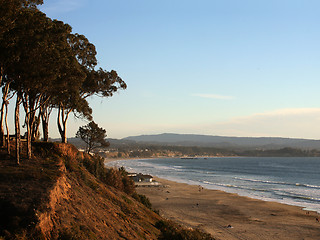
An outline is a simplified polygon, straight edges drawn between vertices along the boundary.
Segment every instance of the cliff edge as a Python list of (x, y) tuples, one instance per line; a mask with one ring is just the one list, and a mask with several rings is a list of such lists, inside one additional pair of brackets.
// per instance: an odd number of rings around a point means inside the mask
[[(134, 190), (126, 188), (126, 184), (130, 186), (129, 182), (114, 170), (108, 176), (102, 174), (101, 163), (89, 155), (79, 152), (73, 145), (54, 143), (35, 143), (34, 148), (35, 156), (29, 160), (23, 160), (19, 166), (15, 164), (14, 160), (3, 152), (1, 152), (0, 169), (0, 239), (157, 239), (160, 233), (154, 224), (161, 219), (158, 215), (134, 199), (135, 194)], [(113, 186), (104, 183), (111, 180)]]

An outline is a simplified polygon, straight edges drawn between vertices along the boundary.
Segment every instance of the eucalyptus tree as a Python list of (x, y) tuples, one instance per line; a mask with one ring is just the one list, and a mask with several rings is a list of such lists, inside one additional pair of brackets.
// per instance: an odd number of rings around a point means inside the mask
[[(6, 49), (11, 55), (17, 58), (5, 68), (9, 75), (14, 79), (12, 87), (17, 94), (15, 121), (20, 121), (19, 116), (19, 109), (21, 101), (22, 101), (25, 112), (26, 110), (25, 124), (27, 127), (27, 135), (28, 157), (31, 157), (31, 146), (30, 123), (33, 123), (33, 116), (32, 111), (34, 111), (35, 107), (38, 103), (37, 99), (39, 94), (39, 88), (37, 85), (39, 81), (36, 75), (40, 72), (37, 72), (39, 61), (37, 61), (43, 57), (40, 56), (34, 59), (33, 58), (37, 55), (39, 48), (37, 39), (41, 39), (41, 31), (46, 23), (45, 20), (45, 16), (36, 11), (30, 10), (29, 9), (20, 12), (15, 21), (15, 26), (5, 34), (8, 44)], [(16, 122), (16, 138), (20, 138), (20, 134), (17, 133), (21, 131), (17, 129), (18, 124)], [(17, 146), (19, 149), (19, 140)]]
[[(36, 8), (36, 6), (43, 3), (43, 0), (0, 0), (0, 42), (5, 41), (4, 34), (10, 30), (15, 26), (17, 18), (23, 9), (30, 8)], [(5, 69), (1, 61), (0, 63), (0, 85), (1, 85), (3, 77), (5, 73)]]
[(69, 34), (68, 39), (68, 43), (77, 62), (81, 68), (83, 76), (76, 78), (75, 79), (75, 75), (66, 76), (72, 79), (65, 82), (68, 83), (72, 83), (72, 85), (67, 85), (64, 89), (65, 93), (57, 96), (54, 100), (55, 105), (58, 110), (57, 123), (62, 142), (65, 143), (67, 142), (67, 137), (66, 133), (67, 129), (67, 121), (71, 112), (77, 117), (85, 118), (91, 120), (92, 109), (90, 107), (86, 99), (83, 95), (81, 90), (84, 82), (87, 76), (88, 69), (93, 70), (97, 63), (95, 46), (91, 43), (88, 40), (84, 35), (74, 34)]
[[(55, 42), (55, 49), (60, 53), (53, 67), (58, 73), (55, 80), (52, 82), (53, 84), (46, 93), (42, 96), (38, 119), (42, 120), (43, 140), (48, 141), (49, 134), (48, 129), (49, 119), (53, 108), (58, 108), (58, 128), (62, 138), (66, 133), (66, 122), (70, 113), (77, 107), (71, 107), (75, 104), (79, 102), (78, 97), (78, 93), (83, 81), (84, 81), (85, 75), (79, 63), (69, 42), (69, 37), (71, 34), (71, 26), (55, 20), (53, 23), (55, 25), (55, 29), (60, 32), (60, 40)], [(68, 111), (70, 107), (71, 111)]]
[(42, 105), (49, 101), (52, 96), (65, 85), (65, 76), (72, 74), (78, 79), (82, 73), (79, 65), (67, 41), (67, 37), (71, 30), (70, 26), (58, 21), (53, 21), (45, 16), (45, 14), (35, 9), (26, 9), (17, 17), (15, 27), (5, 36), (15, 42), (9, 49), (14, 55), (18, 56), (16, 61), (8, 67), (8, 73), (13, 77), (14, 81), (11, 85), (17, 94), (18, 100), (17, 105), (21, 99), (25, 114), (25, 124), (27, 128), (27, 135), (28, 157), (31, 158), (31, 139), (35, 136), (37, 121), (36, 113)]
[(57, 71), (51, 67), (52, 61), (52, 35), (49, 33), (52, 27), (51, 20), (47, 18), (44, 14), (36, 10), (24, 10), (17, 18), (16, 25), (11, 32), (15, 42), (13, 49), (17, 54), (19, 58), (12, 67), (11, 72), (14, 76), (14, 86), (17, 93), (22, 102), (23, 107), (25, 111), (25, 124), (27, 128), (27, 142), (28, 158), (30, 158), (32, 153), (31, 148), (32, 132), (36, 117), (36, 112), (40, 105), (44, 92), (47, 92), (51, 85), (51, 83), (56, 77)]
[(2, 88), (2, 102), (0, 110), (0, 146), (3, 147), (4, 147), (5, 143), (4, 124), (5, 116), (5, 112), (8, 101), (8, 97), (7, 97), (9, 93), (9, 81), (6, 81), (6, 82)]
[(85, 36), (77, 34), (71, 34), (68, 39), (70, 45), (78, 62), (81, 66), (82, 71), (85, 73), (85, 77), (83, 81), (77, 81), (81, 84), (79, 87), (78, 92), (74, 91), (77, 88), (73, 88), (73, 93), (66, 98), (60, 98), (58, 105), (58, 128), (63, 142), (66, 142), (66, 124), (70, 113), (72, 112), (79, 116), (90, 120), (91, 116), (91, 110), (86, 99), (89, 97), (94, 95), (102, 97), (110, 97), (112, 94), (120, 89), (125, 89), (127, 84), (118, 76), (117, 72), (113, 70), (109, 72), (100, 68), (95, 70), (97, 63), (95, 46), (91, 43), (89, 41)]
[(36, 8), (37, 5), (43, 4), (43, 0), (0, 0), (0, 38), (7, 31), (11, 29), (15, 26), (15, 22), (20, 12), (23, 8)]
[(79, 94), (74, 94), (76, 95), (72, 95), (64, 96), (64, 98), (59, 104), (58, 118), (57, 119), (58, 128), (61, 138), (62, 143), (66, 143), (67, 141), (67, 122), (68, 118), (72, 112), (75, 116), (75, 117), (90, 120), (92, 119), (92, 110), (89, 105), (86, 99), (80, 98)]
[[(2, 102), (0, 110), (0, 146), (3, 147), (6, 145), (7, 145), (7, 149), (8, 153), (10, 152), (9, 139), (9, 132), (7, 120), (8, 114), (8, 107), (9, 101), (14, 95), (15, 94), (11, 91), (10, 90), (10, 84), (12, 80), (9, 80), (8, 77), (10, 76), (4, 76), (4, 85), (2, 88)], [(6, 125), (7, 135), (7, 142), (5, 142), (4, 125), (4, 121)]]

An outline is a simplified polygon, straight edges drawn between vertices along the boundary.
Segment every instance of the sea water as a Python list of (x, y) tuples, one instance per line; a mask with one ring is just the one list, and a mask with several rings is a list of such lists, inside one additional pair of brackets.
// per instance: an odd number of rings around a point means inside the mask
[(270, 201), (274, 201), (291, 205), (300, 206), (307, 210), (313, 210), (320, 213), (320, 158), (288, 157), (234, 157), (230, 158), (226, 157), (218, 158), (201, 158), (189, 159), (171, 158), (155, 159), (135, 160), (117, 161), (107, 164), (110, 166), (125, 167), (128, 172), (144, 173), (178, 182), (196, 185), (200, 185), (206, 188), (220, 190), (248, 197)]

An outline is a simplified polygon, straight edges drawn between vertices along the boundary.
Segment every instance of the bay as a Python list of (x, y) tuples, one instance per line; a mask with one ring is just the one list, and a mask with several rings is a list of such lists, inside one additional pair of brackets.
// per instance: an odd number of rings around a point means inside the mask
[(320, 212), (320, 158), (296, 157), (230, 157), (217, 157), (215, 158), (195, 158), (191, 159), (167, 158), (117, 161), (109, 163), (108, 166), (124, 167), (130, 172), (143, 173), (178, 182), (196, 185), (200, 185), (205, 188), (219, 190), (253, 198), (269, 201), (274, 201), (286, 204), (300, 206), (307, 210)]

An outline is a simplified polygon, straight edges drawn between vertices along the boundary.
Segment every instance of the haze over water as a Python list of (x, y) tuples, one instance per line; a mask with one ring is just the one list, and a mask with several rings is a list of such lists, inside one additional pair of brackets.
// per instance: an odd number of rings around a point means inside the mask
[(197, 185), (210, 189), (222, 190), (228, 192), (263, 200), (272, 201), (293, 205), (300, 206), (308, 210), (313, 210), (320, 213), (320, 176), (319, 172), (320, 166), (320, 158), (283, 158), (275, 157), (271, 158), (247, 157), (235, 157), (231, 158), (211, 158), (185, 159), (173, 158), (118, 161), (109, 163), (109, 165), (124, 166), (130, 172), (144, 173), (179, 182)]

